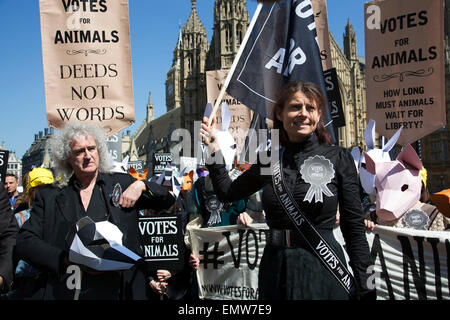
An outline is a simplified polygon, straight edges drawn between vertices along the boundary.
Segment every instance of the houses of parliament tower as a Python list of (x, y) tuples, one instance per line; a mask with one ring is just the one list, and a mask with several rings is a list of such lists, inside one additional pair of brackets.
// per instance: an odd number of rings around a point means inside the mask
[[(139, 160), (146, 160), (151, 173), (153, 155), (158, 152), (169, 152), (172, 145), (170, 139), (172, 132), (178, 128), (184, 128), (190, 131), (192, 139), (197, 135), (194, 121), (201, 121), (207, 101), (206, 84), (206, 71), (230, 68), (249, 25), (249, 16), (246, 0), (215, 0), (213, 9), (214, 19), (212, 42), (208, 43), (206, 29), (198, 15), (196, 6), (197, 0), (191, 0), (191, 10), (186, 23), (179, 27), (178, 39), (174, 34), (175, 46), (173, 52), (173, 59), (166, 78), (166, 113), (155, 119), (153, 115), (154, 109), (150, 93), (147, 108), (147, 117), (136, 132), (131, 138), (136, 150), (134, 152)], [(338, 133), (340, 145), (347, 147), (358, 145), (363, 148), (364, 140), (363, 131), (365, 127), (366, 115), (364, 75), (364, 59), (356, 55), (356, 38), (349, 20), (344, 36), (344, 53), (330, 33), (330, 40), (332, 63), (337, 72), (346, 122), (346, 126), (339, 129)]]

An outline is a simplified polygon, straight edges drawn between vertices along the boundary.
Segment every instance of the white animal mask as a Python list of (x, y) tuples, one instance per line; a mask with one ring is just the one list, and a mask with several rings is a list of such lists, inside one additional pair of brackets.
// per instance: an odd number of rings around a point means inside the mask
[(183, 177), (185, 169), (182, 170), (180, 174), (177, 169), (177, 168), (170, 163), (167, 163), (165, 168), (156, 181), (156, 183), (160, 185), (165, 186), (171, 187), (172, 191), (177, 198), (180, 193), (181, 187), (183, 183)]
[(127, 173), (128, 171), (127, 169), (128, 165), (129, 157), (128, 155), (122, 160), (124, 161), (120, 162), (113, 161), (113, 166), (114, 166), (110, 171), (110, 172), (123, 173)]
[(221, 106), (222, 120), (222, 125), (221, 130), (216, 130), (217, 144), (218, 142), (219, 147), (222, 152), (225, 162), (226, 167), (228, 171), (231, 170), (234, 159), (237, 149), (236, 143), (234, 139), (228, 130), (230, 124), (231, 118), (227, 102), (223, 102)]
[[(375, 163), (392, 161), (388, 152), (393, 148), (397, 141), (401, 133), (402, 128), (399, 129), (385, 145), (383, 145), (381, 149), (375, 149), (375, 120), (370, 120), (364, 132), (365, 139), (367, 150), (365, 151), (371, 158)], [(366, 193), (370, 195), (377, 195), (374, 187), (375, 176), (369, 172), (365, 168), (365, 159), (364, 154), (361, 155), (358, 147), (354, 147), (351, 152), (354, 159), (355, 165), (359, 171), (361, 184)]]
[(415, 204), (420, 199), (422, 182), (421, 177), (419, 172), (423, 166), (421, 161), (414, 149), (408, 143), (394, 161), (390, 161), (375, 163), (370, 155), (366, 154), (367, 166), (367, 171), (374, 175), (375, 179), (376, 197), (376, 212), (377, 216), (386, 221), (391, 221), (399, 218)]

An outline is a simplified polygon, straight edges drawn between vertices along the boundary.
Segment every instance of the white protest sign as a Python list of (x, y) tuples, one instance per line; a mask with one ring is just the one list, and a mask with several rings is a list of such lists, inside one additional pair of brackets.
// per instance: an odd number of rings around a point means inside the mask
[(128, 0), (110, 1), (103, 0), (91, 1), (64, 0), (60, 1), (48, 0), (39, 0), (40, 9), (42, 49), (47, 118), (50, 125), (55, 128), (61, 128), (67, 121), (93, 122), (104, 128), (108, 135), (118, 132), (134, 122), (134, 109), (132, 81)]
[(191, 229), (192, 252), (196, 255), (200, 257), (200, 266), (197, 272), (197, 278), (199, 286), (199, 295), (201, 299), (240, 300), (257, 300), (259, 296), (258, 291), (258, 275), (259, 267), (266, 239), (265, 232), (268, 228), (266, 224), (254, 224), (249, 228), (243, 228), (235, 225), (231, 226), (207, 228), (201, 228)]

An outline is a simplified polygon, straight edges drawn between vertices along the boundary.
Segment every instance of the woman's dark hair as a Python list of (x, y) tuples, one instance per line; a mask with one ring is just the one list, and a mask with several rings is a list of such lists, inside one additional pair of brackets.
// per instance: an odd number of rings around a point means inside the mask
[[(297, 81), (287, 83), (282, 89), (276, 102), (273, 111), (274, 124), (273, 125), (273, 129), (279, 129), (280, 144), (285, 145), (289, 141), (287, 133), (283, 126), (283, 122), (276, 117), (276, 114), (282, 111), (286, 103), (296, 92), (301, 91), (309, 99), (315, 102), (324, 115), (326, 108), (326, 100), (319, 87), (313, 83), (309, 82)], [(321, 117), (315, 131), (316, 134), (320, 143), (332, 144), (331, 136), (326, 129), (323, 121), (323, 117)]]

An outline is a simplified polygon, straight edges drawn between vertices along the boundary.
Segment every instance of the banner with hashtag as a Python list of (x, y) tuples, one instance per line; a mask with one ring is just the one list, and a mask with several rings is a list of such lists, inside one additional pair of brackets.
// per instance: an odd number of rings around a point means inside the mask
[(192, 250), (195, 255), (200, 257), (200, 266), (197, 272), (197, 276), (199, 288), (199, 295), (201, 299), (238, 300), (257, 300), (259, 295), (258, 292), (258, 279), (259, 265), (266, 242), (266, 232), (269, 227), (265, 224), (254, 224), (249, 228), (244, 228), (240, 226), (231, 226), (207, 228), (198, 228), (190, 230), (192, 243)]
[[(430, 231), (382, 226), (376, 226), (373, 232), (367, 231), (366, 234), (371, 253), (372, 263), (368, 268), (366, 272), (370, 275), (367, 280), (367, 287), (376, 289), (377, 295), (377, 300), (449, 300), (449, 270), (448, 263), (450, 255), (450, 233), (445, 231)], [(233, 300), (258, 300), (258, 278), (259, 266), (266, 242), (266, 233), (269, 227), (265, 224), (255, 224), (250, 228), (234, 226), (190, 229), (190, 233), (193, 253), (200, 257), (200, 266), (197, 274), (199, 289), (199, 295), (201, 299)], [(334, 230), (335, 237), (344, 250), (347, 264), (349, 259), (345, 249), (345, 241), (338, 226)]]

